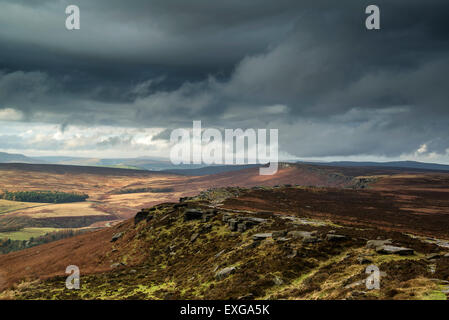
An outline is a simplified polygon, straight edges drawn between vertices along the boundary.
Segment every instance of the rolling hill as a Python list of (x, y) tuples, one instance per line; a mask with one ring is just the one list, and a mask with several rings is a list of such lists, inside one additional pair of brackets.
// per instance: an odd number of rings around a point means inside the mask
[[(441, 173), (403, 173), (382, 177), (365, 190), (328, 187), (300, 187), (290, 186), (245, 188), (231, 187), (208, 190), (181, 202), (164, 203), (139, 211), (135, 217), (108, 228), (9, 254), (0, 256), (0, 269), (3, 281), (1, 297), (16, 299), (280, 299), (446, 299), (449, 279), (449, 234), (447, 228), (449, 202), (448, 197), (449, 174)], [(378, 266), (382, 273), (380, 290), (370, 291), (364, 289), (365, 269), (370, 263)], [(65, 269), (67, 265), (78, 265), (82, 274), (80, 290), (65, 290)]]
[(25, 156), (21, 154), (13, 154), (2, 152), (0, 152), (0, 163), (45, 163), (45, 161), (40, 160)]
[(449, 165), (440, 164), (436, 163), (428, 163), (413, 161), (401, 161), (379, 162), (363, 162), (341, 161), (337, 161), (333, 162), (298, 162), (300, 163), (304, 163), (320, 165), (324, 165), (340, 167), (378, 167), (393, 168), (416, 169), (432, 170), (443, 171), (449, 171)]

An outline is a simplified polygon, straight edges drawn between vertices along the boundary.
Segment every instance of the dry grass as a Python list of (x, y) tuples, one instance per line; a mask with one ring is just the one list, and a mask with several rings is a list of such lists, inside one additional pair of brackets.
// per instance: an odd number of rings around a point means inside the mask
[(33, 218), (44, 218), (63, 217), (86, 216), (97, 216), (108, 215), (92, 207), (92, 203), (88, 202), (80, 202), (78, 203), (52, 204), (44, 205), (39, 205), (34, 207), (23, 209), (18, 210), (11, 213), (7, 214), (7, 216), (27, 216)]

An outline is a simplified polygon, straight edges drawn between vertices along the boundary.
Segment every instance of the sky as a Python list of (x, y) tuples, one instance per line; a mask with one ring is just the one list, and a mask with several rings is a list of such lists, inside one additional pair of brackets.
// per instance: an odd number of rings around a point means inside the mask
[[(449, 163), (449, 2), (445, 0), (355, 0), (331, 1), (274, 0), (222, 1), (198, 0), (68, 0), (0, 0), (0, 151), (31, 155), (61, 155), (95, 157), (167, 156), (170, 149), (170, 132), (177, 128), (191, 128), (193, 120), (201, 120), (204, 128), (279, 129), (279, 153), (284, 158), (328, 160), (369, 160), (373, 161), (408, 160)], [(65, 28), (65, 7), (73, 4), (80, 7), (82, 28), (70, 31)], [(380, 9), (380, 30), (367, 30), (365, 7), (375, 3)]]

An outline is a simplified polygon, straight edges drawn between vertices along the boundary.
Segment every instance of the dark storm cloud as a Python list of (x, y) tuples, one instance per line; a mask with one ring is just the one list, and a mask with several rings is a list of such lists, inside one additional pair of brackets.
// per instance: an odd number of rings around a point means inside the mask
[[(312, 157), (368, 154), (393, 156), (414, 152), (424, 143), (428, 152), (445, 153), (449, 146), (449, 84), (449, 24), (447, 18), (449, 3), (443, 0), (375, 1), (381, 10), (381, 31), (367, 31), (364, 25), (367, 1), (229, 1), (185, 0), (135, 1), (12, 1), (0, 0), (0, 102), (0, 108), (11, 108), (21, 111), (26, 120), (57, 123), (64, 127), (71, 124), (109, 125), (139, 127), (166, 127), (191, 126), (191, 120), (202, 120), (205, 126), (229, 127), (280, 128), (280, 147), (294, 155)], [(64, 28), (64, 7), (70, 3), (79, 5), (81, 10), (81, 31), (68, 32)], [(152, 140), (167, 138), (163, 132)]]

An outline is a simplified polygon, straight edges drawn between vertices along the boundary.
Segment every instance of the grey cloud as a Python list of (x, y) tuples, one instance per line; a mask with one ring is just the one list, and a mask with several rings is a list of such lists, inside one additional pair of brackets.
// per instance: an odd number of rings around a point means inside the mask
[(156, 141), (161, 140), (169, 141), (170, 140), (170, 136), (173, 129), (166, 129), (164, 130), (152, 137), (152, 141)]
[[(380, 0), (375, 3), (381, 7), (381, 31), (367, 31), (364, 27), (366, 1), (346, 1), (342, 4), (331, 1), (263, 1), (253, 2), (231, 1), (221, 2), (201, 0), (191, 1), (133, 1), (126, 3), (116, 0), (94, 2), (80, 0), (72, 2), (80, 5), (82, 12), (82, 30), (78, 33), (67, 33), (61, 26), (60, 10), (68, 1), (43, 5), (20, 2), (23, 8), (14, 13), (25, 20), (34, 9), (47, 20), (35, 25), (16, 26), (10, 19), (0, 35), (0, 65), (0, 108), (15, 108), (23, 112), (28, 120), (64, 124), (108, 125), (136, 127), (190, 127), (193, 120), (203, 120), (203, 126), (228, 127), (279, 128), (281, 149), (298, 156), (343, 156), (364, 154), (394, 156), (413, 152), (425, 143), (430, 151), (444, 154), (449, 147), (449, 87), (447, 79), (449, 72), (449, 25), (446, 14), (449, 10), (449, 4), (444, 0), (418, 1)], [(152, 139), (167, 139), (168, 129)], [(121, 142), (105, 139), (104, 144), (116, 145)], [(5, 5), (13, 2), (0, 0)], [(12, 10), (8, 4), (5, 10)]]

